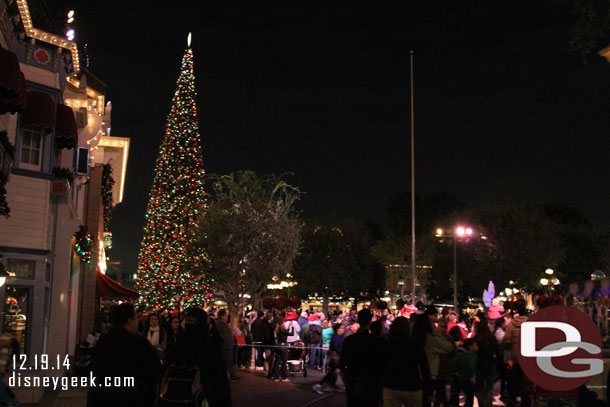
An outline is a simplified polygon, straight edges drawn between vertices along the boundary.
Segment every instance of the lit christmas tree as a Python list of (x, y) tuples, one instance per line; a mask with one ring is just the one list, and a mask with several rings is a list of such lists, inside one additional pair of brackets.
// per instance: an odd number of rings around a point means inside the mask
[(193, 69), (193, 53), (190, 47), (190, 33), (189, 43), (182, 60), (180, 77), (177, 82), (177, 88), (173, 97), (171, 110), (168, 116), (165, 136), (161, 143), (159, 155), (156, 162), (154, 179), (146, 214), (144, 233), (137, 272), (136, 288), (140, 294), (142, 303), (157, 307), (175, 307), (180, 301), (184, 306), (201, 304), (212, 295), (203, 275), (196, 271), (202, 269), (201, 265), (207, 263), (205, 256), (193, 256), (187, 250), (188, 244), (198, 233), (196, 220), (206, 212), (206, 196), (203, 188), (205, 172), (203, 167), (202, 152), (198, 129), (195, 87)]

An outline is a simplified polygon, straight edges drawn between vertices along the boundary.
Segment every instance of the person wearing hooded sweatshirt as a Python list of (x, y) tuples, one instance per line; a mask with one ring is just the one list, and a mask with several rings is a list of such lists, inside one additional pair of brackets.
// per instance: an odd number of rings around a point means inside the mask
[(505, 346), (509, 349), (508, 371), (508, 406), (515, 406), (517, 396), (521, 395), (521, 407), (530, 407), (530, 400), (529, 396), (525, 390), (523, 372), (519, 364), (518, 355), (518, 342), (520, 335), (521, 325), (528, 320), (528, 316), (526, 315), (525, 304), (524, 300), (519, 300), (516, 309), (516, 313), (511, 321), (506, 328), (504, 339)]

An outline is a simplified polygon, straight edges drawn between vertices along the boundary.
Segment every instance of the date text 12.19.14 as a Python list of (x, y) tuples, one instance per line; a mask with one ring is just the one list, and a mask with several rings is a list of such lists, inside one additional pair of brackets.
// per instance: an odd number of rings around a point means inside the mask
[(20, 355), (13, 355), (12, 362), (12, 367), (14, 371), (23, 370), (61, 370), (64, 368), (69, 371), (70, 365), (69, 356), (65, 355), (63, 358), (60, 354), (55, 357), (50, 357), (46, 354), (36, 354), (29, 358), (24, 354)]

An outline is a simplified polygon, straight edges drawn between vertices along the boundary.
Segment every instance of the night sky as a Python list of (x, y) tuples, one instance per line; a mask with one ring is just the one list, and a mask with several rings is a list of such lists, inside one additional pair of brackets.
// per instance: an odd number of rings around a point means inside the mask
[(598, 56), (585, 64), (569, 50), (570, 31), (574, 22), (570, 0), (450, 1), (250, 1), (229, 5), (222, 1), (151, 2), (106, 0), (75, 3), (78, 42), (88, 44), (91, 71), (108, 85), (108, 96), (113, 104), (112, 135), (132, 138), (124, 202), (116, 207), (112, 224), (115, 245), (109, 256), (123, 262), (125, 271), (135, 271), (154, 164), (176, 82), (188, 32), (192, 30), (200, 127), (207, 173), (221, 173), (250, 168), (259, 173), (295, 173), (288, 179), (307, 193), (299, 204), (304, 217), (325, 221), (348, 218), (384, 220), (388, 198), (399, 189), (410, 189), (409, 49), (415, 50), (416, 162), (416, 187), (419, 194), (447, 191), (470, 203), (554, 203), (572, 206), (603, 227), (609, 227), (610, 63)]

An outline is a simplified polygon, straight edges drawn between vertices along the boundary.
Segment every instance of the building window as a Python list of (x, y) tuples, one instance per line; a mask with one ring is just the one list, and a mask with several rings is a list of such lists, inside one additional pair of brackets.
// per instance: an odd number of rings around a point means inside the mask
[(10, 277), (14, 277), (28, 279), (33, 279), (35, 271), (35, 261), (31, 260), (8, 259), (7, 265), (8, 273)]
[(30, 329), (29, 313), (30, 303), (30, 288), (22, 286), (6, 286), (5, 314), (3, 332), (8, 333), (12, 333), (19, 345), (19, 354), (27, 353)]
[(40, 170), (41, 168), (42, 154), (43, 140), (44, 134), (42, 129), (36, 129), (29, 127), (22, 129), (21, 148), (20, 167), (25, 169)]

